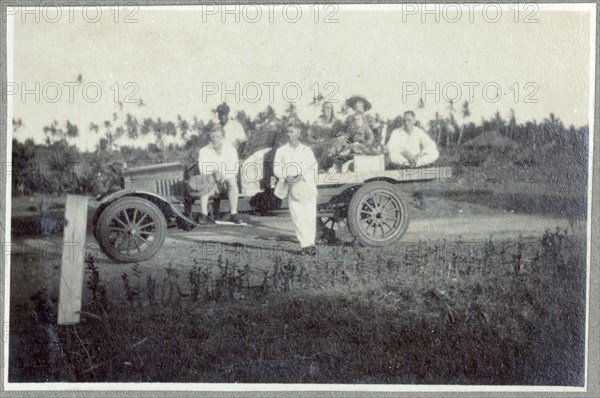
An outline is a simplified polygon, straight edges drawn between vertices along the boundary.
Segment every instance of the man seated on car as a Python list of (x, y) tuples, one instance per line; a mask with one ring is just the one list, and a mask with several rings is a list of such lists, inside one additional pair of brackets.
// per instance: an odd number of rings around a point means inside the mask
[(192, 188), (201, 192), (200, 197), (201, 213), (199, 223), (200, 225), (215, 224), (214, 218), (208, 216), (208, 204), (210, 196), (225, 189), (227, 190), (231, 212), (229, 217), (229, 221), (239, 224), (242, 222), (237, 213), (239, 191), (237, 182), (237, 178), (239, 166), (238, 161), (238, 157), (236, 149), (224, 140), (224, 133), (222, 127), (218, 125), (213, 128), (209, 134), (210, 143), (199, 150), (199, 157), (198, 166), (200, 174), (194, 180), (190, 179), (190, 184)]
[(393, 130), (384, 151), (387, 155), (387, 163), (391, 168), (398, 167), (418, 167), (428, 165), (436, 161), (440, 155), (436, 144), (423, 129), (415, 125), (415, 113), (412, 111), (406, 111), (403, 116), (404, 126)]

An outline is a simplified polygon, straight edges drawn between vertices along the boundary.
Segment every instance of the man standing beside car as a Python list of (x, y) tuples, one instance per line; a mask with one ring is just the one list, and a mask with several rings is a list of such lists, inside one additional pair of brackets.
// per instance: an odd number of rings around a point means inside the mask
[(301, 249), (301, 254), (316, 255), (315, 239), (316, 235), (317, 195), (316, 183), (318, 168), (317, 161), (312, 150), (299, 142), (301, 131), (299, 123), (293, 122), (287, 126), (286, 131), (288, 138), (288, 143), (277, 149), (274, 161), (274, 173), (278, 180), (274, 194), (281, 199), (288, 197), (288, 204), (296, 235), (300, 243)]

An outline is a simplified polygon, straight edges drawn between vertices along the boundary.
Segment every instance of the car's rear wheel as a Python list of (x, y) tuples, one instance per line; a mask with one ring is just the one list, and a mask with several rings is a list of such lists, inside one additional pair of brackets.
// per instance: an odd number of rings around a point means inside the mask
[(381, 247), (390, 245), (399, 241), (407, 229), (409, 220), (408, 207), (399, 190), (393, 185), (387, 182), (375, 181), (364, 185), (353, 194), (348, 209), (348, 225), (351, 233), (359, 242), (367, 246)]

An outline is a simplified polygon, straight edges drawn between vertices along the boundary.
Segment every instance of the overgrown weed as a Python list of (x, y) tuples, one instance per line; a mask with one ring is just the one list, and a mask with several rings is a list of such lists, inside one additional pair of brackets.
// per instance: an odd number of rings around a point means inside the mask
[[(492, 238), (475, 246), (459, 239), (453, 243), (420, 241), (401, 250), (337, 249), (328, 258), (311, 259), (287, 254), (273, 258), (270, 270), (254, 269), (252, 264), (232, 262), (222, 258), (212, 265), (197, 259), (188, 271), (187, 285), (180, 281), (181, 265), (167, 264), (163, 279), (145, 275), (136, 267), (132, 268), (134, 283), (126, 272), (123, 276), (125, 300), (102, 312), (98, 308), (76, 328), (82, 342), (69, 338), (65, 328), (58, 331), (75, 381), (284, 382), (317, 383), (405, 383), (538, 384), (582, 385), (583, 377), (585, 286), (585, 243), (557, 229), (535, 240), (521, 238), (511, 241), (497, 241)], [(101, 281), (92, 260), (88, 288), (99, 303)]]

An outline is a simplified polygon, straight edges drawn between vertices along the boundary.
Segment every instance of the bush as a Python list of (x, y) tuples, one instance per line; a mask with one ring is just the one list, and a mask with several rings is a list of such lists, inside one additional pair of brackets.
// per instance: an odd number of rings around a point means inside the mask
[[(59, 329), (60, 342), (68, 368), (73, 370), (72, 381), (232, 382), (497, 384), (518, 385), (583, 385), (585, 313), (585, 243), (560, 231), (546, 233), (540, 240), (490, 241), (475, 245), (464, 242), (420, 242), (402, 250), (385, 252), (366, 249), (351, 251), (340, 249), (316, 266), (293, 255), (275, 257), (272, 269), (265, 273), (261, 283), (251, 285), (252, 266), (220, 260), (214, 267), (197, 261), (188, 273), (189, 290), (175, 265), (166, 266), (164, 279), (144, 275), (134, 266), (132, 276), (123, 274), (123, 302), (86, 307), (81, 325)], [(92, 270), (88, 287), (98, 293), (101, 282)]]

